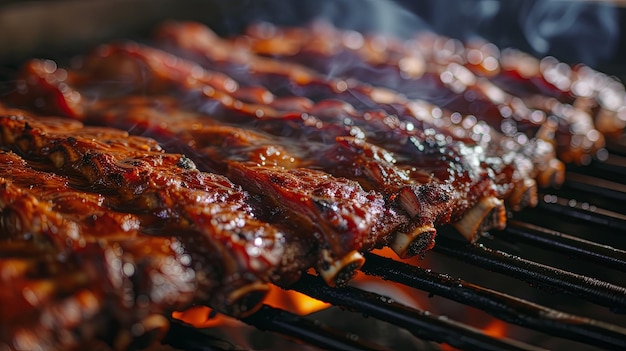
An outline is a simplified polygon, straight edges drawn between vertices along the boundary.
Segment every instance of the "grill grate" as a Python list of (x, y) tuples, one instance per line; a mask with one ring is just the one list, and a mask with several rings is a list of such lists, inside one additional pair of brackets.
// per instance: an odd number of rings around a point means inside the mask
[(368, 351), (378, 351), (384, 349), (361, 339), (356, 335), (348, 333), (342, 333), (291, 313), (283, 310), (264, 305), (260, 310), (253, 315), (244, 319), (245, 322), (254, 326), (262, 330), (267, 330), (291, 336), (314, 345), (325, 349), (353, 351), (359, 350)]
[(576, 190), (595, 193), (603, 197), (620, 201), (626, 201), (626, 185), (611, 181), (587, 175), (577, 173), (567, 172), (566, 175), (566, 185)]
[(559, 232), (516, 220), (510, 220), (505, 231), (492, 233), (497, 237), (504, 240), (525, 242), (532, 245), (554, 251), (558, 251), (577, 258), (599, 263), (611, 268), (626, 271), (626, 251)]
[(555, 293), (562, 293), (575, 296), (600, 305), (616, 310), (626, 310), (626, 288), (601, 280), (545, 265), (497, 250), (490, 249), (481, 244), (475, 245), (469, 245), (463, 242), (445, 237), (439, 237), (434, 251), (438, 252), (492, 271), (508, 275), (542, 288), (548, 289)]
[(595, 345), (611, 348), (626, 348), (626, 329), (591, 319), (567, 314), (489, 289), (449, 276), (399, 262), (372, 254), (368, 254), (363, 269), (365, 273), (383, 277), (391, 280), (478, 308), (508, 322), (537, 330), (551, 333), (555, 335)]
[(306, 275), (299, 281), (293, 285), (292, 289), (308, 295), (344, 308), (363, 313), (368, 315), (404, 328), (418, 337), (439, 342), (444, 342), (455, 347), (470, 350), (544, 350), (537, 347), (513, 340), (494, 338), (486, 335), (481, 331), (460, 323), (450, 320), (443, 316), (437, 316), (424, 311), (408, 307), (398, 303), (392, 299), (376, 294), (351, 287), (337, 288), (331, 288), (316, 277)]
[[(626, 186), (619, 182), (619, 177), (626, 173), (626, 163), (622, 156), (609, 155), (606, 162), (594, 161), (587, 167), (571, 167), (564, 189), (553, 189), (541, 195), (538, 207), (514, 216), (503, 231), (490, 233), (490, 239), (484, 243), (470, 244), (457, 239), (451, 229), (441, 230), (434, 252), (483, 269), (509, 276), (551, 293), (564, 294), (610, 309), (614, 314), (626, 312), (626, 287), (604, 280), (537, 262), (525, 254), (515, 255), (502, 250), (486, 247), (491, 243), (521, 244), (550, 253), (561, 253), (579, 262), (590, 262), (605, 270), (614, 270), (618, 275), (626, 270), (626, 250), (622, 247), (620, 235), (626, 227), (626, 215), (606, 208), (618, 209), (626, 194)], [(626, 349), (626, 328), (582, 315), (568, 313), (494, 289), (469, 282), (459, 278), (374, 254), (369, 252), (361, 272), (398, 283), (478, 309), (508, 323), (548, 334), (552, 336), (607, 349)], [(392, 299), (354, 287), (330, 288), (316, 277), (306, 274), (292, 289), (342, 308), (379, 319), (406, 329), (418, 338), (445, 343), (463, 350), (540, 350), (541, 348), (519, 341), (488, 336), (482, 331), (448, 318), (397, 303)], [(367, 350), (381, 350), (380, 346), (371, 343), (360, 336), (335, 330), (310, 319), (264, 305), (262, 309), (243, 321), (260, 329), (275, 332), (324, 349)], [(585, 237), (547, 228), (534, 222), (546, 221), (546, 214), (557, 216), (556, 226), (572, 220), (582, 223), (585, 227), (581, 231), (598, 227), (618, 233), (611, 241), (619, 244), (607, 245)], [(173, 334), (177, 335), (187, 328), (177, 323)], [(568, 198), (571, 194), (578, 194), (581, 200)], [(596, 200), (608, 208), (592, 205)]]
[(596, 207), (591, 205), (587, 202), (582, 202), (566, 198), (552, 194), (543, 194), (537, 208), (540, 210), (545, 210), (560, 215), (574, 219), (580, 220), (592, 224), (596, 224), (619, 230), (626, 228), (626, 215), (605, 209)]

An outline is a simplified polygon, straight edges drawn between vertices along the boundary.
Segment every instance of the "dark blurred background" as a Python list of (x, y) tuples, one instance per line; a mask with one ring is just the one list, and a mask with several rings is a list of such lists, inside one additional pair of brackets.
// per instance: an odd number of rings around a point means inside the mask
[(493, 42), (500, 47), (515, 47), (538, 56), (553, 55), (564, 61), (575, 63), (581, 62), (596, 67), (626, 64), (626, 3), (603, 1), (565, 0), (424, 0), (420, 1), (402, 0), (314, 0), (294, 2), (276, 0), (272, 1), (250, 1), (239, 16), (228, 17), (216, 28), (225, 32), (236, 32), (241, 30), (241, 24), (257, 19), (267, 20), (278, 24), (297, 25), (320, 16), (327, 18), (337, 26), (364, 31), (384, 32), (407, 38), (420, 30), (429, 30), (460, 39), (467, 39), (478, 36)]
[(56, 57), (81, 51), (99, 42), (116, 38), (146, 38), (151, 28), (164, 19), (188, 19), (204, 21), (221, 34), (239, 33), (251, 21), (265, 20), (284, 25), (300, 25), (322, 16), (339, 27), (387, 33), (402, 37), (408, 37), (421, 30), (432, 30), (438, 33), (462, 39), (478, 36), (493, 42), (502, 47), (515, 47), (539, 56), (552, 55), (566, 62), (575, 63), (581, 62), (623, 77), (626, 72), (626, 4), (618, 1), (576, 0), (424, 0), (420, 1), (400, 0), (274, 0), (88, 0), (0, 1), (0, 63), (14, 63), (32, 56)]
[(325, 17), (340, 27), (369, 31), (384, 32), (407, 38), (420, 30), (432, 30), (438, 33), (461, 39), (466, 39), (478, 36), (493, 42), (502, 47), (516, 47), (538, 56), (553, 55), (570, 62), (582, 62), (592, 65), (611, 62), (619, 51), (625, 49), (626, 35), (624, 8), (613, 2), (570, 0), (435, 0), (420, 1), (400, 0), (340, 0), (276, 1), (251, 1), (241, 15), (230, 18), (221, 23), (221, 30), (228, 32), (241, 30), (240, 25), (259, 18), (280, 24), (297, 25), (317, 17)]

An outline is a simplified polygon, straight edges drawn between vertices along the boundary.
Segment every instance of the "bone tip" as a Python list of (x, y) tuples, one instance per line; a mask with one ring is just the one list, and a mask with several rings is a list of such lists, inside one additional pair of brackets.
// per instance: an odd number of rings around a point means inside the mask
[(506, 226), (506, 211), (502, 200), (492, 196), (482, 197), (478, 203), (467, 211), (461, 220), (453, 224), (456, 229), (470, 242), (475, 242), (482, 233), (492, 229), (501, 230)]
[(400, 258), (409, 258), (418, 255), (420, 255), (431, 249), (434, 245), (434, 239), (436, 235), (436, 229), (431, 225), (425, 225), (417, 228), (408, 233), (400, 232), (395, 233), (392, 241), (389, 246)]
[(534, 207), (538, 204), (537, 186), (537, 182), (533, 179), (527, 178), (515, 186), (513, 191), (506, 200), (507, 202), (514, 211), (520, 211), (528, 207)]
[(143, 332), (140, 336), (133, 336), (131, 344), (124, 349), (138, 350), (141, 349), (148, 349), (157, 345), (162, 341), (169, 329), (169, 321), (164, 315), (157, 314), (150, 315), (140, 322)]
[(225, 302), (218, 307), (217, 309), (228, 315), (235, 316), (240, 318), (245, 317), (257, 311), (261, 306), (269, 290), (269, 286), (267, 284), (260, 282), (254, 282), (235, 289), (227, 294)]
[(365, 258), (356, 250), (350, 252), (342, 258), (331, 262), (327, 267), (322, 268), (318, 268), (318, 272), (327, 284), (332, 287), (343, 286), (353, 277), (357, 270), (361, 268), (365, 262)]
[(623, 132), (626, 127), (626, 122), (618, 116), (618, 112), (614, 110), (601, 107), (596, 116), (595, 125), (597, 130), (603, 134), (606, 138), (610, 139), (614, 139), (619, 137)]
[(565, 164), (557, 159), (551, 159), (548, 163), (539, 173), (537, 179), (540, 186), (544, 188), (549, 187), (558, 187), (562, 185), (565, 179)]

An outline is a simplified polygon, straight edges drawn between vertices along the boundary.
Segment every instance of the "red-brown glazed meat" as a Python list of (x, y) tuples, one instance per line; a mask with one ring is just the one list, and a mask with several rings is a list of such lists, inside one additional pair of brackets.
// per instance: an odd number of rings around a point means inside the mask
[(456, 59), (455, 48), (451, 48), (452, 54), (447, 55), (433, 49), (432, 40), (419, 39), (406, 42), (382, 36), (364, 36), (356, 32), (339, 30), (327, 24), (318, 23), (308, 28), (278, 28), (266, 23), (250, 27), (245, 36), (233, 38), (236, 45), (243, 46), (255, 52), (283, 60), (301, 63), (331, 76), (343, 78), (352, 77), (378, 86), (389, 87), (412, 98), (423, 99), (457, 112), (474, 115), (487, 122), (507, 135), (523, 133), (529, 137), (537, 137), (553, 143), (562, 159), (567, 162), (585, 163), (604, 146), (604, 138), (594, 127), (594, 123), (590, 115), (583, 110), (565, 106), (556, 100), (542, 99), (538, 102), (511, 95), (485, 78), (477, 76)]
[[(364, 262), (363, 252), (389, 245), (400, 257), (419, 255), (432, 248), (437, 228), (451, 223), (471, 242), (486, 230), (504, 228), (506, 217), (504, 202), (513, 211), (536, 205), (536, 187), (562, 184), (564, 167), (555, 154), (568, 162), (585, 162), (602, 147), (603, 135), (595, 129), (590, 113), (604, 121), (602, 132), (621, 128), (619, 123), (605, 122), (618, 115), (597, 92), (578, 96), (573, 85), (563, 90), (549, 78), (559, 64), (542, 63), (542, 84), (521, 75), (522, 68), (511, 67), (504, 54), (492, 72), (485, 61), (477, 62), (475, 48), (426, 36), (405, 42), (317, 25), (309, 28), (281, 29), (268, 25), (252, 26), (244, 36), (221, 40), (202, 24), (167, 23), (156, 30), (155, 48), (130, 42), (103, 45), (65, 69), (48, 60), (28, 61), (3, 103), (62, 118), (32, 115), (0, 104), (0, 283), (16, 288), (0, 291), (0, 300), (10, 307), (1, 310), (0, 349), (113, 347), (128, 348), (160, 336), (167, 326), (166, 314), (198, 303), (235, 315), (244, 315), (258, 308), (270, 282), (286, 287), (312, 267), (331, 285), (344, 285)], [(589, 72), (576, 70), (579, 81)], [(540, 95), (543, 83), (551, 96)]]
[[(552, 149), (552, 145), (540, 139), (531, 139), (530, 146), (525, 146), (527, 138), (522, 139), (504, 136), (483, 122), (482, 128), (472, 128), (476, 122), (469, 126), (455, 129), (453, 134), (448, 131), (452, 126), (451, 114), (422, 100), (408, 100), (396, 91), (367, 85), (352, 76), (345, 80), (318, 74), (296, 63), (280, 61), (257, 55), (246, 45), (237, 45), (219, 38), (206, 27), (195, 23), (168, 23), (158, 28), (156, 36), (164, 47), (179, 55), (191, 58), (209, 68), (229, 74), (243, 86), (261, 85), (268, 88), (274, 95), (272, 106), (286, 106), (290, 110), (305, 110), (311, 103), (308, 98), (318, 101), (322, 99), (335, 99), (350, 103), (355, 109), (363, 111), (381, 109), (411, 123), (433, 123), (433, 119), (437, 119), (437, 129), (450, 137), (472, 144), (477, 142), (488, 149), (486, 154), (502, 159), (521, 158), (525, 157), (531, 160), (533, 167), (527, 171), (543, 186), (558, 185), (562, 180), (564, 171), (562, 165), (556, 159)], [(526, 187), (523, 183), (529, 183), (531, 179), (517, 180), (522, 183), (518, 186), (519, 194), (529, 193), (529, 190), (519, 190)], [(286, 97), (290, 97), (289, 104), (281, 103)], [(346, 62), (335, 62), (341, 67), (346, 66)], [(465, 121), (476, 120), (475, 116), (469, 116)], [(456, 116), (452, 119), (458, 124), (461, 118)], [(513, 201), (513, 208), (521, 208), (525, 205), (519, 206)], [(273, 96), (266, 91), (263, 96)], [(360, 63), (356, 61), (355, 68), (359, 67)], [(480, 131), (472, 133), (472, 129)]]
[[(454, 195), (448, 195), (453, 203), (449, 214), (438, 213), (419, 226), (425, 228), (432, 225), (459, 221), (469, 208), (477, 207), (478, 217), (459, 227), (464, 235), (473, 240), (479, 232), (490, 227), (502, 227), (504, 222), (502, 207), (497, 198), (506, 198), (514, 188), (512, 180), (524, 174), (515, 171), (511, 164), (493, 164), (485, 168), (493, 158), (487, 158), (480, 145), (465, 147), (462, 142), (451, 141), (443, 135), (437, 133), (426, 135), (420, 121), (415, 121), (418, 125), (396, 121), (397, 117), (378, 111), (365, 112), (355, 111), (348, 105), (323, 100), (298, 114), (282, 114), (270, 107), (243, 102), (209, 85), (196, 84), (196, 89), (202, 88), (200, 94), (192, 95), (193, 99), (189, 99), (189, 80), (177, 81), (177, 87), (183, 88), (184, 94), (179, 100), (191, 100), (194, 109), (204, 112), (209, 117), (201, 120), (187, 118), (189, 113), (178, 109), (161, 113), (147, 110), (130, 112), (127, 108), (121, 108), (114, 123), (106, 120), (106, 114), (98, 106), (102, 105), (102, 97), (95, 108), (83, 108), (84, 111), (92, 111), (97, 118), (86, 113), (84, 118), (91, 118), (90, 123), (111, 124), (124, 128), (133, 128), (133, 132), (147, 133), (165, 143), (171, 135), (178, 135), (204, 124), (216, 123), (215, 119), (225, 122), (235, 122), (257, 130), (263, 130), (279, 136), (294, 139), (312, 147), (321, 140), (332, 143), (335, 136), (349, 136), (364, 130), (365, 137), (398, 153), (398, 161), (405, 167), (416, 167), (427, 173), (434, 173), (438, 187), (446, 188), (440, 193), (450, 193), (450, 187), (455, 188)], [(140, 65), (146, 81), (156, 81), (160, 77), (175, 77), (180, 70), (195, 71), (196, 76), (210, 76), (198, 67), (192, 69), (192, 63), (179, 59), (172, 65), (181, 67), (155, 66), (150, 64), (152, 56), (169, 57), (160, 51), (135, 45), (107, 47), (106, 54), (87, 58), (86, 68), (77, 73), (70, 71), (68, 81), (81, 82), (77, 77), (89, 76), (86, 72), (94, 71), (93, 76), (102, 78), (102, 72), (108, 72), (107, 81), (114, 80), (120, 72), (113, 69), (125, 58), (133, 65)], [(162, 119), (147, 132), (145, 123), (165, 115), (176, 115), (176, 120)], [(132, 107), (134, 102), (116, 98), (111, 105)], [(534, 183), (528, 185), (522, 182), (523, 192), (530, 192), (529, 200), (534, 197)], [(225, 173), (224, 167), (216, 163), (210, 170)], [(300, 158), (307, 160), (316, 157), (311, 153), (305, 156), (295, 155)], [(197, 164), (215, 163), (216, 156)], [(524, 200), (517, 203), (521, 207), (534, 202)], [(197, 143), (198, 137), (184, 142), (189, 145)], [(146, 114), (157, 114), (152, 117), (135, 118)], [(181, 89), (175, 89), (173, 94), (181, 94)], [(167, 99), (159, 98), (160, 104), (166, 103)], [(277, 140), (271, 144), (282, 144), (282, 140)], [(133, 91), (134, 83), (127, 89)], [(167, 70), (172, 70), (172, 74), (166, 74)], [(158, 136), (164, 131), (166, 136)], [(388, 198), (396, 195), (386, 194)], [(86, 89), (79, 90), (81, 95)], [(478, 204), (487, 203), (487, 207)], [(174, 84), (173, 79), (168, 85)]]
[[(270, 225), (255, 219), (247, 202), (247, 195), (224, 177), (198, 171), (190, 160), (181, 155), (163, 153), (155, 142), (147, 138), (131, 137), (125, 132), (113, 129), (82, 127), (77, 122), (15, 115), (0, 117), (1, 145), (14, 152), (2, 152), (0, 200), (2, 219), (0, 251), (9, 250), (0, 259), (3, 271), (16, 273), (2, 276), (17, 293), (33, 297), (19, 305), (11, 303), (0, 314), (0, 320), (7, 321), (24, 307), (23, 324), (17, 323), (0, 340), (16, 350), (25, 345), (67, 349), (91, 338), (62, 338), (49, 329), (42, 336), (33, 332), (50, 324), (68, 333), (72, 328), (96, 329), (98, 333), (128, 333), (136, 323), (149, 323), (145, 330), (167, 328), (163, 314), (198, 303), (206, 303), (219, 310), (236, 315), (245, 314), (256, 308), (267, 291), (267, 282), (280, 272), (279, 266), (297, 272), (288, 256), (302, 249), (287, 249), (283, 233)], [(33, 272), (32, 277), (26, 271), (40, 267), (38, 250), (53, 252), (50, 267), (61, 266), (58, 273)], [(86, 304), (83, 316), (63, 316), (82, 304)], [(141, 335), (120, 335), (113, 343), (129, 342)], [(23, 245), (35, 252), (13, 250), (14, 245)], [(73, 273), (66, 277), (57, 275), (66, 270)]]

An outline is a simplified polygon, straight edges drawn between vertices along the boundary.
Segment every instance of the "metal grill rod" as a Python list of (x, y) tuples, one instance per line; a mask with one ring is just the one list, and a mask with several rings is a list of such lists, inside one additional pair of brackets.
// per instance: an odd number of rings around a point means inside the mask
[(566, 179), (565, 184), (574, 189), (593, 193), (608, 198), (620, 201), (626, 201), (626, 185), (596, 177), (572, 172), (567, 172), (565, 178)]
[(440, 235), (433, 250), (443, 254), (473, 265), (513, 277), (532, 284), (535, 286), (578, 297), (602, 306), (608, 307), (615, 312), (626, 312), (626, 287), (618, 286), (607, 282), (548, 266), (518, 257), (501, 251), (488, 248), (481, 244), (474, 245)]
[(468, 350), (545, 350), (541, 348), (514, 340), (490, 337), (481, 331), (466, 325), (446, 318), (442, 316), (438, 316), (402, 305), (386, 297), (351, 287), (332, 288), (325, 284), (320, 278), (306, 274), (290, 288), (310, 296), (350, 310), (368, 315), (404, 328), (416, 336), (423, 339), (446, 343), (457, 348)]
[(626, 144), (621, 140), (620, 139), (622, 138), (607, 138), (606, 143), (606, 147), (609, 152), (609, 157), (606, 159), (611, 159), (611, 156), (619, 155), (624, 156), (626, 156)]
[(585, 202), (581, 202), (551, 194), (540, 194), (540, 200), (538, 204), (538, 210), (545, 210), (572, 218), (579, 219), (590, 223), (602, 225), (610, 228), (622, 230), (626, 227), (626, 215), (601, 208), (596, 207)]
[(176, 320), (170, 320), (170, 327), (162, 342), (164, 344), (183, 349), (187, 351), (246, 351), (228, 341), (217, 339), (204, 333), (200, 330), (196, 328)]
[[(592, 160), (591, 164), (587, 166), (582, 166), (590, 169), (600, 171), (607, 171), (615, 173), (621, 175), (626, 175), (626, 157), (614, 154), (609, 154), (606, 159), (601, 161), (596, 159)], [(580, 170), (580, 167), (575, 168)]]
[[(260, 330), (278, 333), (292, 339), (296, 339), (319, 348), (333, 350), (360, 351), (381, 351), (385, 348), (362, 339), (355, 335), (338, 331), (311, 320), (283, 310), (266, 305), (263, 305), (257, 312), (240, 320)], [(201, 330), (176, 320), (171, 320), (170, 329), (164, 338), (163, 343), (190, 351), (245, 351), (242, 348), (226, 341), (205, 333)]]
[(356, 351), (360, 350), (369, 351), (380, 351), (385, 349), (361, 339), (358, 336), (346, 333), (342, 333), (289, 312), (266, 305), (263, 305), (261, 309), (250, 316), (242, 319), (245, 322), (256, 327), (261, 330), (268, 330), (289, 336), (319, 347), (323, 349), (336, 350)]
[(502, 231), (494, 231), (489, 233), (500, 239), (510, 241), (522, 241), (538, 247), (542, 247), (549, 250), (564, 253), (573, 256), (602, 264), (606, 266), (626, 272), (626, 251), (609, 246), (578, 238), (556, 231), (516, 220), (510, 220), (507, 224), (507, 228)]
[(546, 333), (596, 346), (621, 350), (626, 349), (626, 328), (620, 327), (591, 319), (568, 314), (490, 289), (466, 282), (460, 279), (376, 255), (369, 252), (366, 256), (366, 262), (361, 269), (364, 273), (377, 276), (453, 300), (482, 310), (504, 321)]

